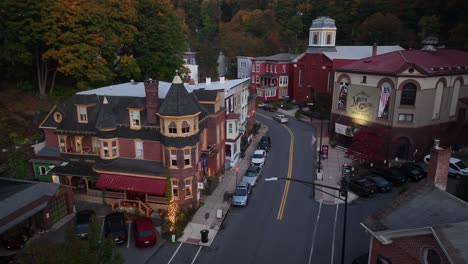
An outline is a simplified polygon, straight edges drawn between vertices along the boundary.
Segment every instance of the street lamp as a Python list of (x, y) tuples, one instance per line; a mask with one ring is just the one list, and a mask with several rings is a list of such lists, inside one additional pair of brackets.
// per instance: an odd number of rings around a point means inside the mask
[[(344, 202), (344, 212), (342, 241), (341, 264), (345, 263), (345, 246), (346, 233), (347, 215), (347, 211), (348, 191), (346, 182), (342, 181), (341, 188), (310, 182), (292, 178), (278, 177), (272, 177), (268, 178), (265, 178), (265, 181), (271, 181), (286, 180), (298, 182), (303, 184), (315, 190), (317, 190), (332, 196)], [(337, 191), (344, 196), (344, 198), (340, 195), (335, 195), (315, 187), (318, 187), (316, 186), (328, 189)]]

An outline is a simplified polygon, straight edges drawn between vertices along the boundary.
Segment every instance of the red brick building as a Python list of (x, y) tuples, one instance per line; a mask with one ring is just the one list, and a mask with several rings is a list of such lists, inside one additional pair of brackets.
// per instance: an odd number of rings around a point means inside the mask
[(171, 84), (148, 79), (144, 84), (132, 82), (121, 87), (113, 86), (92, 90), (77, 94), (52, 109), (41, 125), (46, 137), (46, 148), (58, 151), (64, 162), (50, 170), (52, 181), (75, 190), (75, 197), (93, 200), (110, 204), (115, 208), (137, 208), (150, 215), (156, 208), (164, 208), (167, 204), (167, 191), (178, 201), (181, 207), (186, 209), (197, 206), (201, 188), (206, 177), (222, 171), (224, 164), (225, 137), (223, 132), (225, 124), (225, 112), (221, 105), (221, 97), (218, 92), (209, 90), (188, 92), (179, 76), (175, 76)]
[(406, 264), (435, 263), (445, 264), (452, 263), (468, 263), (468, 249), (466, 245), (466, 236), (468, 229), (468, 204), (446, 192), (445, 188), (447, 183), (448, 167), (451, 152), (450, 148), (441, 148), (437, 146), (431, 150), (431, 161), (428, 172), (428, 178), (416, 184), (406, 191), (395, 200), (379, 211), (371, 215), (361, 224), (371, 236), (370, 244), (369, 263), (373, 264), (386, 263), (402, 263)]

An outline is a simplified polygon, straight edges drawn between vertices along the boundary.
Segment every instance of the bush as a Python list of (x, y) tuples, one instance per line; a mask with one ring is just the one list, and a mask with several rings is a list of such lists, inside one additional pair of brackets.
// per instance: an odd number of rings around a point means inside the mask
[(304, 115), (300, 112), (302, 111), (298, 110), (295, 112), (295, 118), (302, 118)]

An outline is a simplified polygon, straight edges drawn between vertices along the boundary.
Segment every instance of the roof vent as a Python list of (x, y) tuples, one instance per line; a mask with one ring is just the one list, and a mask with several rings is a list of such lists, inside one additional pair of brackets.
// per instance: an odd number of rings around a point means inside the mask
[(429, 51), (435, 51), (437, 50), (436, 47), (439, 43), (439, 38), (435, 36), (430, 36), (426, 38), (420, 43), (423, 45), (422, 50)]

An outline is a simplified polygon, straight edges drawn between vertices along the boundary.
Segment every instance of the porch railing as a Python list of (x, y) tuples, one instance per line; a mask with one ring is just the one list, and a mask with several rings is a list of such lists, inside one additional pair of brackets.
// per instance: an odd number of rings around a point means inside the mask
[(149, 217), (154, 211), (150, 206), (139, 200), (130, 200), (120, 199), (118, 200), (112, 204), (112, 210), (117, 210), (121, 209), (125, 210), (132, 209), (137, 209), (144, 214), (144, 215)]

